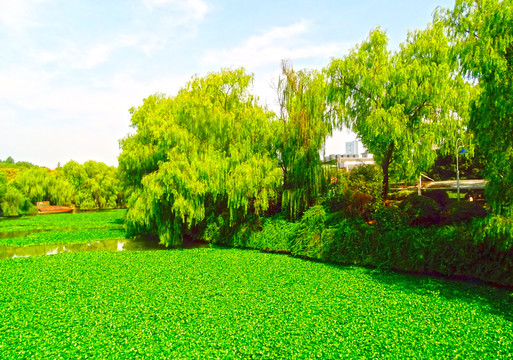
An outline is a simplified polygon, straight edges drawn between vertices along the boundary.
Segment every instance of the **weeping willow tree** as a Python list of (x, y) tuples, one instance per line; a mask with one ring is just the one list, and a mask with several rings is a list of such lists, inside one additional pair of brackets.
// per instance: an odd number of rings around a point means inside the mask
[(290, 62), (282, 61), (282, 75), (279, 82), (278, 89), (280, 108), (281, 108), (279, 133), (277, 145), (279, 152), (284, 179), (282, 199), (282, 205), (290, 218), (295, 219), (301, 215), (303, 211), (317, 202), (319, 198), (324, 177), (320, 156), (320, 151), (327, 136), (332, 134), (333, 127), (331, 117), (327, 115), (326, 98), (326, 82), (322, 73), (315, 71), (294, 71)]
[(264, 110), (248, 91), (254, 77), (245, 73), (243, 68), (212, 73), (203, 78), (195, 77), (174, 97), (154, 95), (145, 99), (142, 106), (131, 109), (133, 126), (137, 133), (120, 141), (122, 152), (119, 158), (119, 171), (130, 193), (127, 226), (129, 234), (151, 233), (159, 236), (161, 242), (167, 245), (180, 245), (185, 233), (200, 235), (207, 229), (220, 226), (230, 227), (241, 221), (250, 213), (261, 213), (267, 210), (270, 201), (276, 198), (282, 181), (282, 174), (273, 144), (275, 133), (272, 126), (272, 114)]
[(71, 205), (74, 191), (72, 186), (68, 181), (63, 174), (58, 171), (52, 171), (48, 169), (35, 166), (19, 172), (13, 184), (23, 195), (27, 197), (30, 202), (35, 203), (39, 201), (49, 201), (53, 204), (58, 205)]

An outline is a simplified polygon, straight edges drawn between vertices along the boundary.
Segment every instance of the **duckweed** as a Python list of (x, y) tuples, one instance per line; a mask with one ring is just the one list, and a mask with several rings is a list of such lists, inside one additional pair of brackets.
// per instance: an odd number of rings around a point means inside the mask
[(13, 218), (0, 218), (0, 232), (25, 231), (36, 229), (44, 229), (48, 230), (63, 229), (74, 229), (123, 228), (123, 219), (127, 209), (117, 209), (113, 210), (92, 212), (53, 214), (29, 216), (24, 216)]
[(121, 252), (71, 253), (52, 256), (0, 261), (0, 353), (4, 359), (36, 358), (57, 358), (232, 359), (336, 359), (340, 358), (433, 359), (464, 359), (511, 358), (513, 346), (513, 309), (511, 292), (477, 284), (455, 282), (434, 278), (388, 273), (356, 267), (342, 267), (299, 259), (288, 256), (233, 249), (203, 248), (199, 249), (144, 252)]
[(25, 246), (43, 244), (61, 244), (86, 243), (91, 241), (100, 240), (124, 238), (126, 233), (123, 224), (123, 219), (126, 209), (97, 212), (69, 214), (60, 214), (28, 216), (12, 219), (5, 219), (0, 221), (0, 246)]

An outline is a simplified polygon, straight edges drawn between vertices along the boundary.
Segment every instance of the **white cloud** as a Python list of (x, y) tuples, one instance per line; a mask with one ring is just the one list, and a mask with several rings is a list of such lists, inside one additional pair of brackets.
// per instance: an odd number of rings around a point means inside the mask
[(342, 45), (338, 43), (330, 43), (313, 45), (303, 40), (301, 36), (307, 33), (309, 29), (308, 23), (304, 21), (285, 27), (277, 27), (272, 29), (261, 35), (251, 37), (245, 41), (242, 45), (226, 50), (208, 50), (201, 59), (202, 65), (209, 66), (221, 66), (226, 67), (243, 66), (249, 69), (254, 69), (269, 64), (277, 64), (283, 59), (292, 59), (328, 58), (336, 54), (340, 53)]
[(75, 69), (92, 69), (104, 63), (109, 62), (114, 55), (116, 51), (126, 48), (133, 48), (149, 55), (160, 49), (164, 46), (164, 40), (156, 36), (151, 37), (149, 35), (132, 35), (124, 34), (109, 42), (101, 42), (93, 43), (88, 45), (81, 43), (64, 39), (61, 40), (61, 44), (57, 44), (56, 49), (52, 50), (38, 48), (26, 51), (30, 54), (33, 61), (36, 66), (42, 66), (50, 64), (59, 66), (58, 68), (65, 71)]
[(272, 29), (264, 34), (259, 36), (254, 36), (248, 39), (245, 46), (259, 48), (268, 46), (278, 40), (286, 40), (298, 35), (305, 33), (308, 29), (308, 25), (306, 21), (303, 20), (298, 23), (285, 27), (276, 27)]
[(36, 26), (38, 22), (34, 11), (37, 5), (47, 2), (49, 0), (0, 0), (0, 23), (6, 26), (10, 29), (18, 32), (23, 31), (30, 27)]
[(92, 68), (107, 61), (114, 50), (117, 46), (114, 44), (96, 44), (87, 50), (86, 55), (83, 59), (81, 66), (87, 69)]
[(170, 75), (151, 78), (147, 80), (139, 81), (126, 73), (118, 73), (105, 76), (98, 75), (93, 87), (85, 86), (77, 82), (71, 86), (60, 84), (54, 73), (32, 70), (20, 66), (8, 70), (0, 71), (0, 98), (6, 105), (0, 103), (2, 130), (0, 134), (0, 159), (12, 155), (17, 160), (25, 160), (55, 168), (57, 161), (64, 163), (71, 159), (82, 162), (89, 159), (106, 162), (111, 165), (116, 165), (119, 152), (117, 141), (131, 132), (129, 109), (141, 105), (143, 99), (157, 92), (175, 95), (180, 87), (184, 87), (189, 77), (184, 75), (174, 76)]
[(207, 13), (209, 9), (207, 4), (202, 0), (144, 0), (144, 5), (151, 11), (158, 8), (166, 7), (175, 11), (183, 13), (182, 16), (188, 19), (202, 20)]

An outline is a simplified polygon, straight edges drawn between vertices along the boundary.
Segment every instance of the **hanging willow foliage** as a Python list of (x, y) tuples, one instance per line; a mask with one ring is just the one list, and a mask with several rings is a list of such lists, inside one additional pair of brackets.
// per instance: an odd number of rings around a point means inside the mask
[(289, 62), (283, 60), (282, 65), (283, 78), (281, 78), (278, 87), (280, 98), (281, 114), (280, 118), (281, 126), (277, 147), (279, 151), (284, 177), (284, 186), (282, 198), (282, 204), (291, 219), (296, 219), (310, 206), (314, 205), (318, 199), (324, 177), (320, 156), (320, 151), (327, 136), (332, 134), (333, 126), (331, 118), (327, 113), (326, 102), (326, 82), (322, 73), (315, 71), (294, 71)]
[(131, 192), (129, 203), (130, 207), (127, 217), (127, 227), (130, 234), (157, 233), (162, 243), (169, 245), (179, 245), (183, 240), (183, 234), (195, 228), (204, 229), (209, 226), (207, 222), (220, 216), (226, 219), (225, 226), (232, 226), (243, 219), (249, 212), (260, 213), (268, 209), (270, 200), (275, 199), (282, 182), (282, 173), (276, 156), (272, 115), (257, 104), (256, 99), (247, 91), (254, 78), (240, 69), (212, 73), (203, 78), (195, 77), (174, 97), (166, 97), (159, 94), (148, 97), (138, 109), (131, 109), (133, 127), (137, 129), (136, 134), (121, 140), (122, 153), (119, 158), (119, 169), (126, 185)]

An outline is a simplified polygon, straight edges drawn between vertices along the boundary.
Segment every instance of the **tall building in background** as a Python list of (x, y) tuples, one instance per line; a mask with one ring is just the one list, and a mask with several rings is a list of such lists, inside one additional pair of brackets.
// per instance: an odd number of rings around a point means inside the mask
[(347, 142), (346, 143), (346, 154), (349, 155), (354, 155), (358, 154), (358, 140), (353, 140), (355, 141)]

